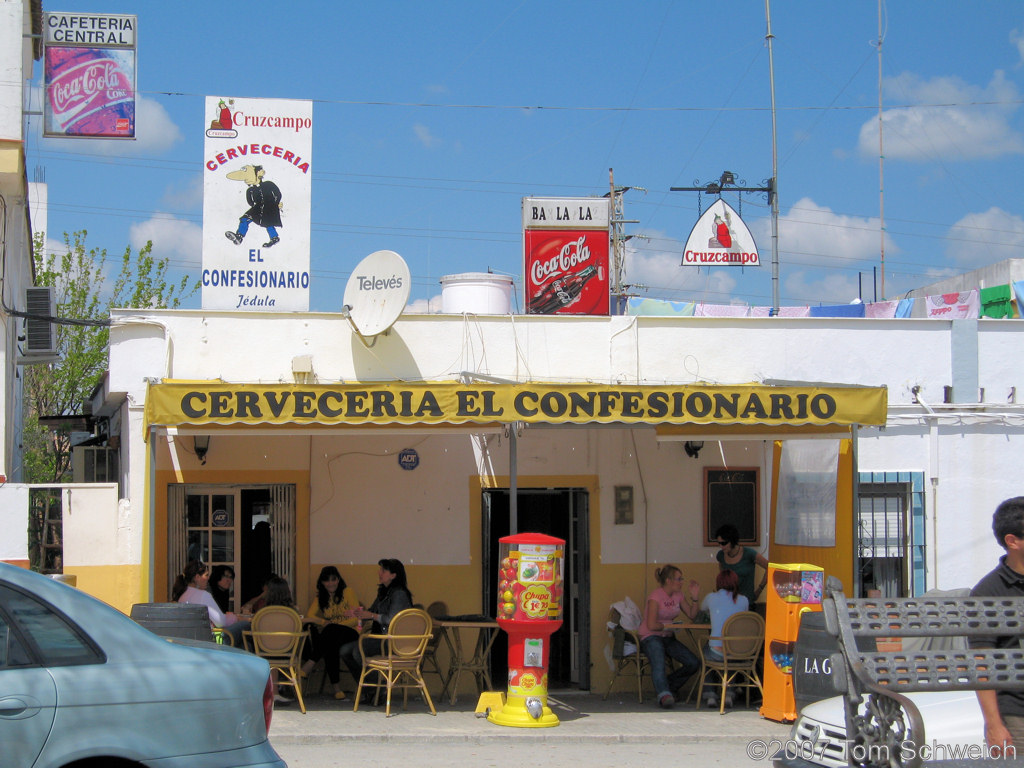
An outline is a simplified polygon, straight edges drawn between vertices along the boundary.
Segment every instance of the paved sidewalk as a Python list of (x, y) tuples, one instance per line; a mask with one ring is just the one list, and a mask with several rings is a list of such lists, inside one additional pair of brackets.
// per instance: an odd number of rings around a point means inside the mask
[(525, 740), (565, 743), (623, 744), (636, 743), (683, 743), (725, 741), (744, 743), (754, 740), (786, 740), (790, 726), (761, 718), (756, 709), (739, 706), (721, 716), (717, 710), (695, 709), (693, 704), (679, 704), (672, 710), (659, 710), (651, 697), (639, 704), (634, 696), (614, 694), (606, 701), (591, 693), (557, 692), (549, 697), (549, 704), (561, 722), (552, 728), (513, 728), (496, 725), (473, 713), (477, 702), (465, 694), (456, 705), (435, 702), (438, 713), (434, 718), (419, 695), (410, 695), (408, 711), (402, 711), (400, 698), (392, 706), (392, 717), (385, 717), (383, 707), (363, 707), (353, 713), (351, 700), (336, 702), (333, 698), (312, 696), (307, 701), (307, 714), (300, 713), (296, 704), (275, 709), (269, 740), (276, 745), (316, 745), (336, 743), (415, 743), (434, 742), (474, 744), (516, 743)]

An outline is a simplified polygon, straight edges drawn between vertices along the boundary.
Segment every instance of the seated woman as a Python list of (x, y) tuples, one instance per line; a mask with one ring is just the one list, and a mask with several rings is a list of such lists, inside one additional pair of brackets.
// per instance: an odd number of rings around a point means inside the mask
[(343, 647), (358, 639), (357, 618), (352, 614), (359, 606), (359, 602), (352, 588), (348, 587), (335, 566), (324, 566), (317, 580), (317, 598), (310, 607), (305, 618), (309, 626), (311, 641), (304, 655), (306, 659), (302, 668), (302, 676), (307, 676), (319, 659), (324, 659), (325, 671), (334, 691), (334, 697), (339, 700), (347, 698), (340, 685), (340, 652)]
[[(295, 609), (295, 606), (290, 587), (286, 579), (273, 575), (267, 581), (261, 596), (261, 608), (273, 606), (282, 606)], [(290, 704), (292, 699), (283, 695), (281, 690), (276, 690), (274, 697), (275, 704), (280, 705)], [(271, 669), (272, 681), (276, 684), (278, 679), (277, 669)]]
[[(374, 634), (386, 634), (391, 619), (401, 611), (412, 607), (412, 596), (408, 586), (405, 568), (401, 561), (391, 558), (385, 558), (378, 562), (378, 573), (379, 585), (376, 599), (368, 609), (360, 608), (353, 612), (354, 617), (360, 620), (372, 622), (370, 632)], [(362, 657), (357, 639), (348, 643), (341, 648), (341, 659), (358, 682), (362, 671)], [(364, 641), (364, 650), (370, 656), (381, 653), (381, 641), (374, 639)]]
[(224, 614), (229, 612), (231, 607), (231, 593), (235, 575), (234, 569), (229, 565), (218, 565), (213, 567), (209, 583), (209, 590), (218, 606)]
[(236, 647), (242, 647), (242, 632), (250, 627), (249, 621), (239, 621), (234, 613), (222, 611), (207, 588), (210, 580), (210, 568), (200, 561), (192, 560), (187, 563), (184, 570), (177, 578), (172, 590), (172, 600), (176, 602), (203, 605), (207, 607), (212, 626), (221, 629), (230, 634)]
[[(748, 598), (739, 592), (740, 578), (734, 570), (720, 570), (716, 578), (716, 591), (705, 596), (701, 607), (710, 614), (711, 638), (720, 637), (726, 620), (734, 614), (749, 610)], [(705, 657), (720, 661), (722, 660), (722, 640), (709, 639), (703, 650)], [(717, 695), (714, 690), (706, 689), (704, 695), (705, 704), (716, 708), (719, 704)], [(733, 703), (732, 691), (726, 693), (726, 706), (731, 707)]]
[[(656, 691), (659, 706), (666, 709), (674, 706), (676, 692), (701, 666), (699, 659), (665, 627), (682, 613), (693, 619), (698, 613), (699, 584), (691, 579), (687, 586), (688, 596), (683, 594), (683, 575), (675, 565), (666, 565), (654, 572), (660, 586), (648, 596), (643, 620), (638, 630), (641, 648), (650, 661), (652, 679)], [(670, 657), (679, 663), (679, 667), (668, 676), (666, 670), (666, 657)]]

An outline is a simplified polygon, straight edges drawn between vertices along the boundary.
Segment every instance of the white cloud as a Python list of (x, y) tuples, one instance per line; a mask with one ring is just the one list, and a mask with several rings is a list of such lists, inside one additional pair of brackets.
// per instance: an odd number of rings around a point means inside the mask
[(1024, 219), (1008, 213), (997, 207), (993, 207), (983, 212), (966, 214), (950, 228), (946, 247), (947, 255), (958, 263), (967, 267), (975, 268), (1010, 258), (1019, 257), (1024, 249)]
[[(1016, 85), (1008, 81), (1002, 71), (997, 71), (988, 85), (983, 88), (969, 84), (956, 77), (941, 77), (924, 80), (915, 74), (905, 73), (885, 81), (885, 91), (891, 100), (919, 106), (883, 110), (884, 156), (890, 160), (929, 161), (969, 160), (1024, 153), (1024, 140), (1009, 123), (1019, 97)], [(878, 157), (879, 148), (877, 116), (861, 125), (857, 151), (864, 157)]]
[(787, 271), (783, 275), (783, 285), (781, 293), (790, 299), (784, 303), (829, 304), (846, 304), (859, 297), (859, 287), (855, 277), (845, 274), (825, 274), (817, 273), (809, 274), (804, 271)]
[[(880, 225), (878, 217), (858, 217), (834, 213), (831, 209), (819, 205), (809, 198), (801, 198), (786, 213), (780, 215), (778, 228), (780, 257), (804, 265), (841, 266), (850, 260), (871, 258), (880, 251)], [(767, 217), (751, 222), (750, 227), (755, 239), (761, 246), (762, 262), (770, 259), (770, 248), (764, 245), (770, 243), (770, 221)], [(901, 250), (886, 235), (886, 251), (896, 253)]]
[(167, 186), (164, 191), (162, 198), (162, 205), (175, 210), (193, 210), (198, 211), (202, 210), (203, 194), (203, 176), (199, 173), (191, 175), (184, 183)]
[(661, 298), (671, 298), (683, 292), (693, 299), (700, 297), (711, 303), (729, 303), (731, 294), (738, 284), (735, 278), (728, 270), (712, 270), (683, 267), (680, 263), (684, 245), (674, 239), (657, 236), (650, 232), (650, 241), (629, 241), (626, 247), (623, 282), (633, 287), (629, 290), (638, 294)]
[(418, 141), (425, 147), (429, 149), (433, 149), (440, 145), (441, 140), (433, 135), (427, 126), (417, 123), (412, 127)]
[(171, 215), (157, 213), (147, 221), (131, 225), (129, 233), (129, 244), (135, 250), (142, 248), (148, 240), (153, 242), (153, 256), (157, 258), (167, 258), (173, 265), (195, 267), (201, 263), (202, 249), (202, 228), (194, 222), (178, 219)]
[(1019, 67), (1024, 65), (1024, 34), (1019, 28), (1014, 28), (1009, 35), (1010, 42), (1016, 47), (1020, 59), (1016, 66)]
[(52, 148), (58, 144), (62, 152), (71, 150), (85, 154), (112, 155), (141, 155), (150, 156), (163, 154), (183, 139), (182, 133), (159, 102), (139, 94), (136, 105), (136, 140), (88, 139), (43, 139), (47, 148)]
[(440, 313), (441, 309), (441, 295), (439, 294), (427, 299), (418, 299), (407, 304), (404, 311), (405, 313), (414, 314), (431, 314)]

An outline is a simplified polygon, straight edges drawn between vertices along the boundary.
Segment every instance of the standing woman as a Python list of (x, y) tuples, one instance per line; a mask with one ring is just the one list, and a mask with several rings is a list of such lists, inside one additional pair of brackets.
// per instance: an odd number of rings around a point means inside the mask
[[(667, 709), (675, 704), (674, 693), (702, 666), (697, 657), (675, 637), (674, 633), (664, 627), (683, 613), (692, 620), (698, 613), (699, 584), (692, 578), (687, 586), (688, 596), (683, 593), (683, 575), (675, 565), (666, 565), (654, 572), (660, 586), (649, 595), (644, 612), (644, 618), (638, 630), (641, 648), (650, 661), (652, 678), (660, 707)], [(666, 657), (670, 657), (681, 665), (668, 676), (666, 672)]]
[(340, 686), (340, 659), (339, 652), (342, 647), (358, 639), (357, 619), (352, 612), (359, 607), (359, 602), (352, 588), (348, 587), (335, 566), (324, 566), (317, 580), (317, 598), (310, 607), (304, 620), (309, 626), (311, 641), (307, 658), (302, 667), (302, 675), (307, 676), (319, 659), (323, 658), (326, 673), (334, 691), (334, 699), (345, 699), (346, 695)]
[[(412, 596), (408, 587), (405, 569), (401, 561), (391, 558), (379, 560), (378, 576), (379, 580), (377, 597), (368, 610), (360, 608), (352, 613), (358, 619), (372, 621), (371, 634), (386, 634), (391, 620), (398, 612), (412, 607)], [(358, 640), (345, 645), (341, 650), (341, 657), (354, 677), (358, 681), (362, 671), (362, 656), (360, 652)], [(381, 653), (381, 641), (373, 639), (364, 641), (365, 652), (372, 656)]]
[[(733, 570), (739, 578), (739, 594), (746, 596), (751, 610), (767, 583), (768, 560), (753, 548), (739, 546), (739, 533), (735, 526), (728, 523), (719, 527), (715, 533), (715, 538), (720, 548), (716, 558), (721, 570)], [(764, 577), (755, 590), (755, 571), (758, 566), (764, 570)]]
[(187, 563), (184, 570), (177, 578), (172, 590), (172, 600), (181, 603), (202, 605), (207, 608), (211, 625), (230, 633), (236, 647), (242, 647), (242, 632), (251, 625), (248, 621), (239, 621), (234, 613), (222, 611), (209, 591), (210, 569), (202, 561), (192, 560)]

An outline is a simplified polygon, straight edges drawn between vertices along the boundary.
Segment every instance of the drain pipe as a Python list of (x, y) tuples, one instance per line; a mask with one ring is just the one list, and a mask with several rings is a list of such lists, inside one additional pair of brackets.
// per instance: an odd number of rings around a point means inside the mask
[(931, 549), (932, 553), (932, 578), (926, 580), (925, 589), (939, 588), (937, 581), (938, 572), (938, 525), (937, 515), (938, 511), (937, 496), (939, 481), (938, 446), (938, 420), (939, 416), (928, 403), (920, 397), (920, 385), (915, 385), (911, 390), (914, 403), (922, 406), (927, 413), (926, 419), (929, 425), (929, 479), (931, 495), (932, 523)]

